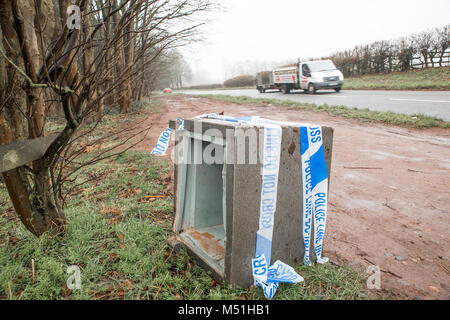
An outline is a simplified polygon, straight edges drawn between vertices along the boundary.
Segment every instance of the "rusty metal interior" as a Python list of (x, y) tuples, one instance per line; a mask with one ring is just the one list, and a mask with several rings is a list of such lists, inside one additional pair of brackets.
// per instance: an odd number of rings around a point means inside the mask
[[(185, 245), (216, 272), (222, 276), (224, 275), (226, 232), (226, 223), (224, 222), (225, 202), (225, 188), (223, 176), (226, 174), (224, 164), (207, 164), (203, 162), (200, 164), (187, 164), (185, 169), (185, 181), (182, 181), (186, 187), (184, 193), (184, 200), (182, 204), (182, 214), (177, 218), (181, 220), (181, 229), (179, 235)], [(212, 143), (202, 140), (201, 145), (203, 150)], [(195, 139), (190, 139), (189, 147), (193, 149)], [(222, 155), (225, 148), (223, 145), (213, 145), (217, 148), (222, 148)]]

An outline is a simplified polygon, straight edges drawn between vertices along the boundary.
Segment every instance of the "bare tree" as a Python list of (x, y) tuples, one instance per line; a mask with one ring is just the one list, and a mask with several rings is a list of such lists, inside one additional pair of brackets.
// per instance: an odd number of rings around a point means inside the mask
[(410, 69), (412, 64), (413, 56), (414, 51), (412, 41), (411, 39), (407, 37), (402, 37), (404, 38), (399, 39), (396, 44), (397, 59), (398, 63), (397, 66), (397, 70), (402, 71), (406, 71)]
[[(52, 0), (0, 0), (0, 20), (2, 40), (0, 55), (0, 144), (7, 144), (27, 138), (32, 139), (46, 136), (46, 125), (53, 109), (61, 109), (66, 125), (49, 146), (42, 158), (31, 163), (3, 173), (4, 181), (15, 210), (27, 229), (37, 236), (49, 231), (56, 234), (63, 231), (66, 220), (64, 212), (64, 184), (72, 180), (74, 173), (82, 167), (107, 157), (112, 148), (103, 151), (87, 162), (81, 164), (77, 161), (82, 153), (79, 141), (92, 130), (82, 125), (92, 115), (97, 114), (97, 120), (102, 121), (103, 101), (120, 101), (121, 112), (127, 112), (132, 99), (131, 86), (132, 80), (139, 74), (138, 65), (145, 68), (166, 51), (188, 43), (194, 39), (198, 28), (202, 23), (195, 19), (196, 14), (209, 8), (210, 0), (183, 1), (179, 0), (99, 0), (95, 1), (77, 0), (74, 7), (70, 7), (70, 0), (59, 0), (56, 6)], [(81, 27), (77, 28), (72, 22), (78, 18)], [(55, 27), (50, 29), (49, 20)], [(77, 16), (78, 8), (81, 15)]]
[(435, 67), (437, 62), (441, 67), (444, 66), (444, 58), (450, 54), (449, 50), (450, 38), (450, 25), (423, 32), (391, 41), (378, 41), (362, 46), (357, 46), (352, 50), (337, 52), (326, 58), (332, 59), (338, 68), (341, 69), (346, 76), (361, 75), (373, 73), (386, 73), (396, 71), (406, 71), (414, 67), (416, 59), (420, 61), (421, 68)]
[(438, 47), (439, 62), (439, 66), (442, 66), (443, 60), (444, 57), (448, 50), (450, 46), (450, 24), (440, 28), (436, 28), (435, 31), (437, 35), (437, 39), (436, 40), (438, 44), (437, 49)]

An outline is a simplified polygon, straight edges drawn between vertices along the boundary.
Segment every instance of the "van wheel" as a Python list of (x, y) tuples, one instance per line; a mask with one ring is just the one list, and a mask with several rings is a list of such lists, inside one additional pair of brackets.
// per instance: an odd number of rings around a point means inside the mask
[(309, 94), (315, 94), (316, 92), (316, 90), (313, 84), (311, 82), (308, 87), (308, 90)]
[(282, 89), (283, 94), (289, 94), (290, 92), (290, 88), (289, 90), (288, 86), (284, 85), (283, 84)]
[(337, 92), (340, 92), (341, 91), (341, 87), (340, 87), (333, 89)]

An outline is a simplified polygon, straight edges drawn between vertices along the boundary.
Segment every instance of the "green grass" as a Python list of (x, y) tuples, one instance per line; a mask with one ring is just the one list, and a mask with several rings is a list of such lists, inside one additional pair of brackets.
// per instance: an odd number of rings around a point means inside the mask
[(429, 68), (429, 69), (395, 73), (378, 75), (369, 75), (358, 77), (346, 78), (344, 82), (344, 89), (382, 90), (450, 90), (450, 67), (443, 67), (441, 68)]
[(441, 119), (420, 114), (412, 115), (408, 115), (391, 112), (374, 111), (367, 109), (352, 108), (344, 106), (331, 106), (326, 104), (320, 105), (305, 103), (289, 100), (285, 100), (262, 98), (254, 98), (242, 96), (214, 95), (208, 94), (199, 95), (199, 96), (212, 99), (240, 104), (269, 104), (279, 106), (283, 106), (295, 109), (311, 111), (325, 112), (331, 115), (347, 118), (357, 119), (363, 122), (375, 122), (393, 125), (418, 128), (428, 128), (435, 127), (450, 128), (450, 123)]
[[(261, 288), (235, 289), (215, 283), (208, 273), (199, 267), (184, 252), (174, 253), (165, 242), (170, 235), (173, 215), (172, 196), (152, 201), (142, 201), (144, 195), (162, 194), (165, 187), (163, 177), (167, 176), (170, 166), (165, 161), (142, 152), (128, 152), (97, 164), (93, 167), (80, 173), (79, 180), (84, 179), (94, 171), (100, 178), (85, 185), (70, 201), (66, 210), (69, 221), (65, 237), (52, 239), (48, 234), (36, 239), (21, 225), (10, 206), (4, 186), (0, 186), (0, 299), (9, 298), (8, 287), (9, 282), (14, 299), (235, 299), (239, 298), (254, 299), (264, 299)], [(301, 266), (296, 268), (306, 281), (296, 285), (282, 285), (275, 299), (362, 299), (370, 297), (365, 287), (365, 274), (348, 268), (329, 264), (310, 267)], [(69, 291), (65, 285), (69, 276), (65, 271), (70, 264), (81, 267), (82, 290)], [(32, 281), (31, 259), (35, 260), (35, 282)]]
[(163, 103), (161, 99), (154, 99), (157, 97), (152, 97), (152, 99), (148, 98), (144, 98), (140, 101), (135, 101), (132, 105), (132, 110), (130, 111), (137, 113), (143, 113), (145, 114), (149, 112), (160, 112), (160, 109)]
[[(91, 179), (71, 193), (65, 210), (69, 221), (64, 237), (52, 237), (46, 233), (38, 239), (25, 229), (17, 217), (9, 200), (5, 186), (0, 182), (0, 299), (10, 299), (10, 289), (13, 299), (265, 299), (261, 288), (234, 289), (224, 284), (218, 284), (183, 251), (173, 252), (166, 240), (172, 235), (173, 209), (173, 197), (168, 178), (173, 167), (165, 160), (151, 155), (147, 152), (128, 151), (78, 171), (75, 183)], [(294, 285), (282, 284), (274, 299), (368, 299), (382, 297), (380, 293), (369, 292), (365, 287), (366, 274), (346, 266), (331, 264), (310, 267), (296, 266), (296, 270), (305, 278), (305, 282)], [(72, 291), (67, 288), (66, 282), (70, 275), (66, 273), (67, 267), (76, 264), (81, 270), (81, 289)], [(167, 197), (150, 199), (144, 196), (162, 194)], [(35, 271), (34, 281), (32, 275), (32, 259), (34, 259)], [(87, 158), (94, 156), (92, 152), (83, 155)], [(106, 130), (103, 126), (97, 130)]]

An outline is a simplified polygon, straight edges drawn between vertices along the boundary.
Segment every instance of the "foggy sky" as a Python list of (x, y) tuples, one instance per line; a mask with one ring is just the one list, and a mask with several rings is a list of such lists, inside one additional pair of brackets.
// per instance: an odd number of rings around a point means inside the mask
[(185, 49), (184, 53), (192, 69), (194, 75), (190, 84), (220, 83), (239, 72), (245, 73), (257, 69), (265, 69), (301, 58), (325, 56), (337, 51), (351, 49), (356, 45), (364, 44), (379, 40), (389, 40), (441, 26), (450, 23), (450, 0), (432, 0), (428, 1), (408, 0), (333, 0), (310, 1), (296, 0), (224, 0), (220, 2), (223, 8), (210, 14), (210, 20), (204, 28), (204, 41)]

